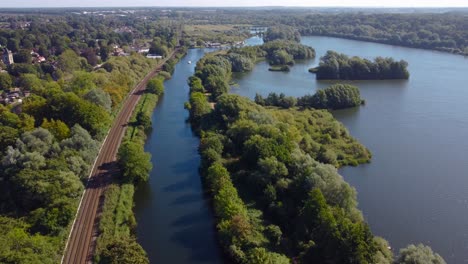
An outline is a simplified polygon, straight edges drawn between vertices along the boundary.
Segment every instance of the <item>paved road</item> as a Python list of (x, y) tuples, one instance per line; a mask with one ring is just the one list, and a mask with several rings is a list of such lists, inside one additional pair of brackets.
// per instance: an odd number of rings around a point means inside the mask
[(127, 124), (146, 86), (147, 82), (159, 72), (167, 59), (165, 59), (146, 76), (141, 82), (136, 85), (124, 102), (121, 109), (104, 141), (94, 165), (80, 203), (72, 229), (66, 245), (64, 254), (61, 263), (68, 264), (73, 264), (92, 263), (92, 260), (98, 234), (98, 226), (100, 213), (104, 199), (104, 191), (111, 181), (110, 180), (118, 171), (116, 164), (116, 155), (126, 129)]

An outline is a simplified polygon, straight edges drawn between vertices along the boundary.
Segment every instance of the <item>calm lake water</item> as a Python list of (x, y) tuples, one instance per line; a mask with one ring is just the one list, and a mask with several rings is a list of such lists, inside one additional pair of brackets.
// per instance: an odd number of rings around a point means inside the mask
[[(348, 182), (357, 189), (359, 206), (374, 233), (389, 240), (393, 248), (401, 248), (411, 243), (423, 243), (429, 245), (449, 263), (468, 263), (468, 70), (468, 59), (458, 55), (372, 43), (326, 37), (303, 37), (302, 43), (314, 47), (317, 53), (317, 59), (298, 63), (288, 73), (269, 72), (267, 62), (260, 63), (249, 73), (236, 75), (234, 80), (238, 85), (233, 87), (232, 92), (252, 98), (258, 93), (266, 96), (270, 91), (295, 96), (313, 94), (316, 90), (329, 86), (330, 82), (315, 81), (315, 76), (307, 71), (311, 67), (317, 65), (320, 57), (328, 50), (334, 50), (351, 56), (355, 55), (371, 59), (377, 56), (387, 56), (408, 61), (411, 75), (408, 81), (356, 81), (352, 83), (360, 87), (361, 94), (367, 105), (358, 108), (333, 112), (334, 116), (344, 124), (356, 138), (372, 151), (373, 155), (371, 164), (339, 169), (341, 173)], [(253, 45), (262, 43), (260, 38), (252, 38), (247, 43)]]
[[(138, 222), (137, 233), (138, 240), (147, 252), (151, 263), (170, 264), (168, 263), (187, 264), (222, 263), (220, 251), (216, 242), (213, 218), (209, 205), (203, 196), (200, 176), (198, 170), (200, 159), (197, 149), (200, 140), (192, 132), (190, 125), (185, 122), (189, 114), (184, 108), (184, 102), (188, 100), (188, 89), (187, 80), (194, 72), (195, 63), (204, 55), (204, 50), (192, 49), (177, 65), (172, 79), (165, 82), (165, 93), (155, 110), (152, 118), (153, 129), (144, 148), (152, 154), (153, 169), (148, 184), (138, 187), (135, 197), (135, 214)], [(192, 64), (187, 63), (192, 60)]]

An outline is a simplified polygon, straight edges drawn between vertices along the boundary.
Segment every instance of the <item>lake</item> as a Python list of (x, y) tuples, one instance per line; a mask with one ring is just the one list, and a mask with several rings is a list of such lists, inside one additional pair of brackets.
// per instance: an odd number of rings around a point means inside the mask
[(195, 63), (204, 55), (205, 50), (199, 49), (190, 49), (188, 53), (176, 66), (173, 78), (165, 82), (165, 93), (160, 100), (154, 112), (152, 119), (153, 129), (148, 138), (145, 148), (152, 156), (153, 169), (150, 174), (149, 183), (137, 187), (135, 198), (135, 214), (137, 221), (137, 235), (138, 241), (147, 252), (151, 263), (203, 264), (208, 263), (212, 264), (223, 263), (221, 253), (215, 234), (214, 219), (209, 205), (203, 194), (200, 176), (198, 172), (200, 161), (198, 150), (199, 139), (192, 132), (190, 125), (185, 122), (189, 114), (184, 108), (184, 104), (188, 99), (189, 88), (186, 81), (194, 72)]
[[(468, 139), (468, 58), (440, 52), (326, 37), (302, 37), (302, 43), (313, 47), (317, 53), (316, 59), (297, 63), (289, 72), (269, 72), (267, 62), (258, 63), (252, 72), (233, 75), (236, 84), (231, 92), (252, 98), (258, 93), (265, 96), (272, 92), (295, 96), (310, 94), (333, 83), (315, 80), (315, 75), (308, 72), (309, 68), (318, 65), (319, 59), (328, 50), (334, 50), (352, 56), (356, 55), (370, 59), (380, 56), (407, 60), (411, 75), (409, 80), (379, 81), (353, 81), (360, 89), (361, 95), (366, 101), (366, 105), (358, 108), (334, 111), (334, 116), (344, 124), (355, 137), (371, 150), (373, 156), (371, 164), (343, 168), (339, 171), (349, 183), (357, 189), (359, 205), (374, 234), (386, 238), (396, 250), (412, 243), (423, 243), (429, 245), (449, 263), (468, 263)], [(262, 44), (261, 38), (253, 37), (246, 42), (251, 45)]]

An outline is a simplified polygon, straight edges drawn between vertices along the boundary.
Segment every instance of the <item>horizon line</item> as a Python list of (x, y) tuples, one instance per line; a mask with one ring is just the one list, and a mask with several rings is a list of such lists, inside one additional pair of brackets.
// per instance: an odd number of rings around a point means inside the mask
[(0, 9), (29, 9), (33, 8), (37, 9), (56, 8), (348, 8), (352, 9), (361, 8), (387, 9), (432, 9), (455, 8), (468, 8), (468, 6), (411, 6), (260, 6), (262, 5), (256, 6), (182, 6), (184, 5), (176, 6), (157, 6), (143, 5), (141, 6), (60, 6), (24, 7), (0, 7)]

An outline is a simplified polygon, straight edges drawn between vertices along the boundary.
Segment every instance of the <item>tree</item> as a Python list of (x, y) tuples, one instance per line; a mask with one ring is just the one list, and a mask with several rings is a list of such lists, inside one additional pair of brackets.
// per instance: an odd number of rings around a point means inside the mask
[(31, 51), (23, 49), (21, 50), (15, 54), (14, 55), (14, 62), (17, 63), (21, 63), (30, 64), (32, 61)]
[(7, 73), (0, 73), (0, 90), (7, 90), (11, 88), (13, 83), (11, 76)]
[(149, 264), (149, 261), (145, 251), (134, 239), (128, 238), (122, 239), (116, 239), (108, 243), (107, 247), (105, 248), (101, 254), (99, 263), (106, 264), (118, 264), (122, 263), (135, 264)]
[(58, 66), (63, 72), (70, 73), (74, 71), (79, 70), (81, 67), (81, 63), (78, 55), (72, 50), (67, 50), (61, 54), (58, 59)]
[(119, 166), (122, 171), (123, 181), (131, 183), (144, 182), (148, 180), (150, 172), (152, 168), (152, 164), (150, 160), (151, 157), (149, 153), (144, 152), (143, 148), (140, 144), (130, 141), (125, 141), (120, 147), (117, 155), (118, 161)]
[(295, 42), (300, 42), (300, 33), (294, 28), (286, 26), (275, 26), (271, 27), (268, 27), (268, 29), (265, 33), (263, 39), (266, 43), (267, 42), (273, 41), (279, 39), (297, 41)]
[(140, 110), (137, 114), (136, 119), (136, 125), (141, 127), (144, 131), (148, 131), (152, 127), (152, 123), (151, 119), (145, 112), (141, 111)]
[(102, 107), (108, 112), (111, 112), (112, 102), (111, 98), (109, 94), (103, 90), (99, 88), (96, 88), (91, 90), (84, 95), (84, 99)]
[(52, 119), (49, 121), (48, 119), (44, 119), (42, 125), (41, 123), (41, 127), (48, 130), (53, 134), (56, 139), (60, 141), (70, 136), (70, 130), (68, 126), (63, 122), (59, 120), (56, 120)]
[(20, 44), (18, 39), (14, 38), (9, 38), (7, 44), (7, 49), (8, 49), (13, 52), (18, 52), (20, 48), (19, 45), (20, 47), (19, 43)]
[(248, 252), (248, 259), (247, 263), (252, 264), (287, 264), (291, 263), (289, 259), (285, 256), (277, 253), (268, 252), (265, 248), (254, 248)]
[[(88, 64), (92, 66), (96, 66), (98, 62), (98, 58), (94, 49), (92, 48), (86, 48), (81, 54), (81, 56), (85, 58), (87, 60)], [(95, 43), (94, 41), (91, 43)]]
[(159, 96), (161, 96), (164, 92), (164, 84), (162, 79), (160, 78), (154, 78), (149, 81), (148, 82), (146, 89), (147, 92), (155, 94)]
[(446, 263), (440, 255), (434, 252), (433, 252), (431, 248), (422, 244), (416, 245), (410, 245), (405, 248), (400, 250), (399, 256), (395, 263), (398, 264), (444, 264)]

